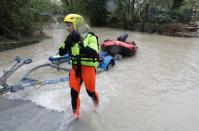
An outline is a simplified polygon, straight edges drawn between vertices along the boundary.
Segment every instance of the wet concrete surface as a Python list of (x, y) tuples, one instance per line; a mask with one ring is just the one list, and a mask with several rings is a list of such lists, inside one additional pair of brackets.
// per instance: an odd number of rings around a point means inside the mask
[(29, 101), (19, 100), (9, 100), (2, 97), (0, 97), (0, 131), (57, 131), (55, 130), (59, 129), (60, 123), (62, 122), (64, 113), (46, 109), (43, 107), (37, 105)]

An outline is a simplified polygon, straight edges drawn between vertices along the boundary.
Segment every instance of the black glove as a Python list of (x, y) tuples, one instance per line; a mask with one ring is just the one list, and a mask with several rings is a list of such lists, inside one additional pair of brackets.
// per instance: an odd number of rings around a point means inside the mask
[(77, 43), (77, 42), (81, 41), (81, 35), (78, 33), (80, 32), (74, 31), (69, 35), (71, 36), (71, 40), (73, 43)]
[(59, 49), (59, 55), (62, 56), (66, 54), (67, 53), (66, 50), (61, 47)]
[(81, 41), (81, 35), (76, 31), (74, 31), (70, 33), (67, 37), (65, 41), (65, 45), (67, 46), (64, 46), (70, 48), (74, 45), (73, 44), (78, 42)]
[(69, 37), (67, 37), (65, 41), (64, 40), (65, 46), (63, 48), (62, 45), (59, 49), (59, 55), (62, 56), (68, 53), (69, 53), (69, 48), (70, 50), (69, 46), (71, 42), (70, 41)]
[(59, 54), (62, 56), (66, 54), (66, 53), (71, 54), (71, 48), (73, 45), (74, 44), (78, 42), (79, 43), (82, 43), (82, 44), (79, 44), (83, 46), (83, 43), (84, 42), (81, 42), (81, 35), (76, 31), (71, 32), (68, 36), (67, 35), (65, 42), (64, 40), (65, 46), (64, 50), (63, 48), (60, 48), (59, 50)]
[(66, 38), (65, 42), (64, 40), (66, 50), (72, 49), (71, 48), (73, 43), (72, 40), (71, 35), (68, 35)]

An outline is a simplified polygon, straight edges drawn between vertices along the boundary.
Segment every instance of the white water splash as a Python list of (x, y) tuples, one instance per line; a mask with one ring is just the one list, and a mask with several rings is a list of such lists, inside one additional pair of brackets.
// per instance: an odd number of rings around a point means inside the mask
[[(40, 106), (44, 107), (50, 110), (55, 110), (60, 112), (62, 111), (66, 111), (66, 107), (71, 107), (70, 89), (67, 81), (66, 83), (62, 83), (51, 85), (47, 85), (40, 87), (29, 87), (25, 90), (14, 93), (9, 93), (4, 95), (6, 98), (11, 99), (16, 99), (29, 100), (35, 103)], [(109, 77), (108, 72), (104, 72), (97, 75), (97, 89), (100, 95), (100, 107), (98, 111), (102, 111), (105, 107), (106, 104), (109, 103), (109, 97), (117, 94), (117, 91), (115, 91), (115, 86), (114, 82), (111, 82), (108, 77)], [(87, 112), (93, 111), (94, 107), (91, 99), (87, 94), (83, 83), (81, 90), (80, 96), (81, 104), (81, 110)]]

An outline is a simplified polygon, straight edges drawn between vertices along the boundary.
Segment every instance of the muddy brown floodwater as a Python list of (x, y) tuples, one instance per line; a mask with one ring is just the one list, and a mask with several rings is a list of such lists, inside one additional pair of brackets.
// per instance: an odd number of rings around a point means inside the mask
[[(100, 43), (107, 38), (112, 39), (116, 39), (121, 33), (125, 32), (129, 35), (128, 40), (130, 41), (134, 40), (137, 44), (139, 48), (137, 53), (135, 56), (116, 61), (116, 66), (108, 72), (104, 72), (97, 75), (97, 88), (100, 93), (101, 103), (99, 111), (96, 115), (92, 110), (93, 105), (86, 93), (84, 87), (82, 87), (80, 99), (81, 99), (81, 120), (69, 130), (79, 131), (195, 131), (199, 130), (199, 53), (199, 38), (181, 38), (147, 34), (109, 28), (93, 28), (93, 31), (98, 35)], [(45, 32), (52, 37), (38, 44), (28, 46), (6, 51), (0, 53), (0, 69), (3, 69), (9, 66), (13, 61), (16, 55), (31, 58), (35, 61), (31, 65), (20, 68), (9, 80), (10, 83), (14, 83), (27, 71), (32, 67), (47, 62), (48, 57), (55, 54), (58, 50), (59, 44), (64, 40), (67, 33), (63, 27), (58, 29), (46, 29)], [(12, 94), (7, 94), (3, 96), (5, 98), (21, 100), (29, 100), (47, 109), (62, 112), (64, 111), (64, 115), (71, 113), (68, 109), (70, 109), (70, 94), (67, 82), (54, 85), (44, 86), (41, 88), (32, 88)], [(45, 68), (34, 74), (33, 74), (35, 78), (45, 79), (47, 77), (55, 75), (59, 76), (69, 74), (52, 71)], [(56, 130), (62, 130), (63, 124), (60, 123), (60, 128)], [(21, 127), (20, 130), (26, 130)]]

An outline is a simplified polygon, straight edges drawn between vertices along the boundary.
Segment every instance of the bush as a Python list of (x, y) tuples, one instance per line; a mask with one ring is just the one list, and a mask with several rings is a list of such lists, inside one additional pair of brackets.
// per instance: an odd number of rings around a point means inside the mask
[(0, 2), (0, 19), (3, 21), (0, 21), (0, 35), (8, 37), (16, 36), (19, 34), (25, 35), (30, 35), (32, 30), (33, 24), (36, 20), (38, 22), (42, 21), (44, 16), (41, 15), (42, 12), (47, 11), (51, 13), (54, 11), (55, 6), (53, 5), (56, 5), (49, 0), (11, 0), (5, 0)]
[(66, 14), (71, 13), (76, 13), (80, 14), (84, 16), (91, 21), (88, 21), (93, 25), (97, 26), (100, 25), (104, 25), (106, 23), (107, 13), (107, 12), (105, 8), (105, 4), (106, 0), (78, 0), (74, 1), (62, 0), (64, 9), (64, 13)]
[(184, 7), (184, 8), (179, 9), (176, 13), (177, 14), (177, 18), (178, 22), (180, 22), (187, 23), (191, 21), (192, 13), (192, 9)]

